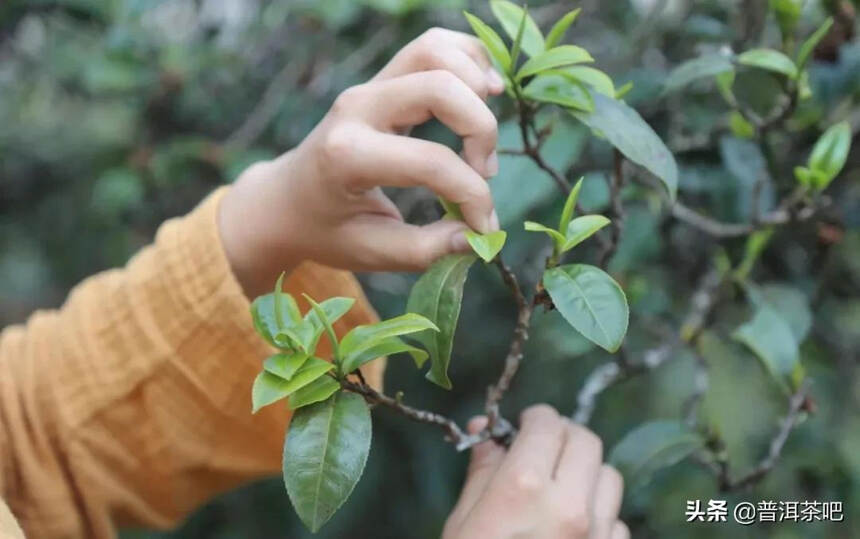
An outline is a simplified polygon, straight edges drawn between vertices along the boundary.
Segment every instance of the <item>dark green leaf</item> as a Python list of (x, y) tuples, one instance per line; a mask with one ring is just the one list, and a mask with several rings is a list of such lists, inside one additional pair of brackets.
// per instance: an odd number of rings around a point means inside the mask
[(781, 52), (773, 49), (754, 49), (743, 52), (736, 58), (740, 64), (758, 68), (786, 75), (792, 79), (796, 79), (798, 75), (798, 71), (797, 67), (791, 59)]
[(722, 73), (733, 71), (734, 68), (731, 57), (723, 54), (716, 53), (699, 57), (685, 62), (676, 67), (669, 75), (666, 79), (664, 85), (664, 93), (668, 93), (682, 88), (699, 79), (713, 77)]
[(265, 406), (286, 397), (320, 377), (333, 368), (332, 364), (319, 358), (311, 357), (304, 363), (288, 381), (265, 371), (261, 372), (255, 380), (252, 390), (253, 413)]
[(594, 131), (601, 134), (630, 160), (644, 167), (661, 180), (674, 200), (678, 181), (678, 169), (673, 156), (660, 138), (636, 111), (624, 103), (592, 91), (591, 93), (595, 107), (592, 113), (573, 112), (574, 116)]
[(310, 356), (304, 352), (300, 351), (288, 354), (282, 353), (271, 356), (264, 361), (263, 366), (264, 370), (285, 380), (291, 379), (298, 369), (303, 366)]
[(412, 357), (415, 363), (418, 368), (422, 367), (428, 356), (427, 352), (407, 344), (397, 337), (391, 337), (381, 341), (377, 342), (369, 347), (365, 347), (345, 353), (343, 363), (343, 373), (351, 373), (366, 363), (382, 357), (400, 353), (409, 353)]
[(609, 219), (601, 215), (585, 215), (572, 220), (569, 224), (566, 233), (565, 241), (562, 248), (563, 252), (568, 251), (610, 223)]
[(809, 168), (820, 173), (814, 186), (819, 190), (825, 189), (836, 176), (840, 173), (844, 166), (851, 146), (852, 136), (850, 124), (845, 120), (830, 127), (817, 141), (809, 158)]
[(505, 73), (511, 72), (512, 66), (510, 54), (507, 48), (501, 38), (496, 32), (477, 17), (467, 12), (463, 12), (466, 18), (476, 35), (482, 42), (489, 52)]
[(407, 306), (407, 311), (419, 314), (431, 320), (439, 328), (439, 332), (427, 331), (417, 333), (415, 337), (429, 353), (431, 360), (431, 368), (427, 375), (427, 379), (449, 390), (453, 386), (447, 374), (451, 353), (462, 301), (463, 288), (468, 271), (477, 258), (473, 254), (447, 256), (434, 263), (415, 284), (410, 293)]
[(586, 112), (592, 111), (594, 106), (591, 96), (585, 86), (577, 81), (553, 72), (548, 72), (535, 78), (523, 89), (523, 95), (530, 100), (561, 105), (568, 108)]
[(565, 319), (583, 336), (610, 352), (615, 352), (620, 346), (627, 330), (629, 312), (625, 295), (618, 284), (607, 274), (597, 267), (581, 264), (573, 264), (548, 269), (543, 276), (543, 283), (555, 306)]
[(609, 462), (622, 472), (628, 484), (635, 487), (648, 482), (653, 473), (660, 469), (674, 465), (702, 447), (705, 442), (699, 434), (679, 421), (661, 420), (643, 424), (627, 434), (612, 450), (609, 457)]
[(758, 307), (768, 306), (782, 318), (786, 321), (790, 328), (798, 345), (803, 342), (812, 326), (813, 316), (811, 311), (809, 298), (800, 289), (783, 284), (775, 283), (769, 283), (759, 287), (748, 283), (746, 289), (751, 301)]
[(543, 35), (534, 20), (519, 6), (507, 0), (491, 0), (490, 5), (493, 13), (502, 26), (505, 31), (512, 40), (516, 40), (521, 21), (525, 18), (521, 45), (522, 49), (528, 56), (532, 57), (542, 52), (545, 48)]
[(557, 247), (557, 250), (560, 251), (565, 239), (563, 235), (556, 230), (535, 222), (525, 220), (524, 225), (525, 230), (535, 232), (541, 232), (545, 233), (551, 237)]
[(581, 177), (573, 187), (568, 195), (559, 220), (559, 226), (558, 231), (562, 236), (562, 245), (564, 240), (564, 236), (575, 211), (578, 198), (585, 177)]
[(302, 522), (313, 532), (318, 531), (342, 505), (352, 492), (364, 469), (369, 452), (371, 439), (371, 420), (368, 407), (361, 395), (345, 392), (335, 392), (327, 400), (299, 408), (293, 416), (284, 446), (283, 467), (284, 482), (291, 502)]
[(524, 64), (519, 70), (516, 75), (516, 80), (521, 80), (526, 77), (538, 74), (544, 71), (564, 66), (589, 62), (593, 62), (591, 55), (583, 48), (571, 45), (562, 45), (543, 52), (533, 57)]
[(816, 31), (800, 46), (797, 58), (797, 67), (799, 70), (803, 70), (816, 47), (827, 34), (834, 23), (834, 19), (832, 17), (828, 17)]
[(312, 382), (294, 392), (289, 398), (289, 409), (294, 410), (325, 400), (340, 389), (340, 383), (330, 376), (321, 376)]
[(739, 327), (733, 334), (733, 338), (741, 342), (751, 349), (762, 362), (769, 373), (783, 386), (792, 379), (792, 375), (798, 364), (799, 358), (798, 344), (787, 322), (769, 306), (762, 306), (757, 309), (753, 319)]
[(506, 232), (501, 230), (485, 234), (479, 234), (469, 230), (465, 233), (467, 241), (475, 253), (486, 262), (490, 263), (502, 249), (505, 243), (507, 236)]
[(581, 7), (569, 12), (563, 17), (555, 23), (546, 37), (545, 46), (546, 49), (550, 49), (556, 46), (560, 43), (568, 29), (576, 19), (581, 11)]

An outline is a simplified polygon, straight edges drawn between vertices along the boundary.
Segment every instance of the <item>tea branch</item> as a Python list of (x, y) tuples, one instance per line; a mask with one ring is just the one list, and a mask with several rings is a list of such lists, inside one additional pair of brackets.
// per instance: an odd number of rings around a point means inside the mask
[(503, 280), (510, 290), (517, 306), (518, 314), (514, 332), (504, 364), (503, 370), (497, 382), (488, 388), (486, 403), (485, 407), (488, 419), (487, 429), (492, 432), (496, 426), (499, 418), (499, 404), (510, 385), (518, 369), (523, 357), (523, 348), (527, 338), (533, 309), (533, 305), (526, 298), (513, 271), (502, 261), (501, 257), (496, 257), (495, 264), (498, 268)]
[(343, 378), (339, 380), (343, 389), (363, 396), (370, 405), (380, 405), (388, 408), (414, 421), (438, 426), (445, 432), (447, 440), (455, 444), (459, 449), (461, 445), (473, 438), (463, 431), (454, 420), (437, 413), (412, 407), (403, 403), (399, 398), (395, 398), (375, 390), (362, 379), (356, 382)]
[(809, 408), (808, 389), (808, 384), (804, 383), (788, 398), (788, 409), (769, 445), (769, 449), (767, 453), (754, 468), (737, 478), (731, 478), (730, 468), (724, 442), (720, 438), (715, 438), (710, 441), (706, 450), (710, 458), (699, 456), (697, 460), (713, 472), (716, 477), (720, 491), (727, 492), (739, 490), (753, 486), (763, 480), (776, 464), (792, 431), (800, 420), (802, 414)]

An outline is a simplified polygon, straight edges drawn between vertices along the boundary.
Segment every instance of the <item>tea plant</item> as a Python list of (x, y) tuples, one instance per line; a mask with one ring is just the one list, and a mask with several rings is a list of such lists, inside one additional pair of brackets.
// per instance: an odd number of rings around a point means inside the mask
[[(547, 243), (541, 277), (529, 292), (500, 256), (507, 238), (504, 231), (466, 236), (475, 253), (449, 256), (437, 261), (412, 287), (405, 315), (353, 329), (339, 340), (331, 326), (352, 307), (353, 299), (336, 297), (317, 302), (305, 295), (309, 308), (303, 315), (295, 298), (282, 291), (282, 275), (272, 292), (253, 301), (252, 314), (257, 332), (279, 352), (266, 359), (253, 387), (253, 411), (285, 398), (295, 412), (285, 442), (283, 469), (287, 492), (301, 520), (316, 532), (346, 500), (360, 477), (370, 449), (371, 431), (370, 406), (381, 405), (419, 422), (437, 425), (459, 451), (491, 438), (505, 445), (517, 431), (501, 414), (498, 409), (519, 368), (535, 310), (557, 310), (575, 332), (618, 358), (599, 367), (588, 377), (578, 395), (573, 419), (586, 424), (591, 417), (598, 396), (615, 382), (662, 365), (679, 347), (691, 350), (697, 362), (698, 381), (680, 418), (645, 423), (632, 431), (613, 449), (610, 457), (633, 485), (647, 480), (652, 472), (691, 456), (714, 473), (720, 490), (738, 489), (760, 480), (775, 464), (791, 431), (810, 407), (806, 375), (800, 361), (799, 346), (810, 324), (791, 315), (805, 308), (790, 292), (762, 287), (748, 280), (754, 264), (781, 225), (814, 219), (829, 202), (823, 193), (846, 164), (852, 133), (846, 122), (833, 125), (819, 138), (805, 165), (795, 168), (793, 181), (779, 184), (786, 193), (774, 209), (762, 214), (755, 199), (750, 223), (722, 223), (676, 201), (679, 171), (673, 154), (637, 112), (623, 101), (631, 85), (617, 87), (609, 75), (589, 65), (594, 60), (585, 48), (561, 43), (580, 11), (567, 12), (545, 35), (526, 10), (506, 0), (491, 0), (492, 12), (511, 41), (509, 46), (489, 25), (470, 13), (464, 14), (506, 81), (506, 96), (516, 108), (523, 147), (503, 151), (530, 159), (553, 180), (567, 199), (555, 224), (524, 221), (525, 230), (536, 233), (534, 241)], [(712, 265), (703, 272), (685, 317), (660, 346), (637, 359), (628, 357), (623, 344), (630, 315), (624, 289), (605, 271), (624, 231), (625, 212), (621, 189), (633, 182), (659, 191), (671, 215), (719, 241), (746, 236), (744, 256), (734, 265), (725, 249), (715, 251)], [(448, 417), (407, 405), (400, 394), (391, 397), (368, 386), (358, 369), (376, 358), (402, 353), (410, 355), (419, 369), (429, 360), (426, 379), (446, 389), (453, 387), (448, 373), (466, 279), (471, 267), (479, 261), (497, 268), (517, 307), (516, 324), (499, 378), (488, 388), (484, 410), (489, 422), (483, 431), (469, 435)], [(734, 290), (743, 291), (755, 311), (751, 320), (737, 328), (731, 337), (751, 349), (785, 395), (788, 410), (758, 466), (737, 476), (731, 469), (721, 436), (699, 416), (698, 406), (707, 390), (707, 364), (696, 348), (720, 301)], [(728, 49), (691, 60), (677, 67), (665, 81), (666, 96), (700, 79), (713, 79), (729, 109), (729, 129), (736, 136), (769, 149), (769, 133), (783, 127), (800, 103), (811, 96), (806, 68), (813, 50), (827, 32), (832, 19), (795, 47), (800, 2), (787, 0), (771, 2), (782, 33), (782, 49), (756, 48), (736, 54)], [(553, 107), (588, 127), (594, 136), (613, 145), (609, 216), (587, 214), (577, 202), (584, 180), (572, 184), (543, 158), (541, 149), (555, 125), (538, 112)], [(774, 110), (763, 116), (733, 93), (735, 74), (743, 69), (765, 70), (777, 76), (783, 92)], [(579, 247), (593, 236), (600, 246), (593, 265), (571, 260), (585, 256)], [(332, 358), (317, 357), (318, 344), (323, 335), (331, 342)], [(459, 208), (441, 199), (447, 218), (460, 219)], [(765, 185), (758, 180), (756, 198)], [(406, 335), (421, 347), (406, 343)]]

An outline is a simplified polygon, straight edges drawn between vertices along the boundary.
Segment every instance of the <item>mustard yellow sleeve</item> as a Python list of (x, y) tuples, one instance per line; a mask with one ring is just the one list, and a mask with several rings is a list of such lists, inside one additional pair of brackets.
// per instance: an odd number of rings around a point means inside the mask
[[(61, 310), (36, 312), (25, 325), (6, 328), (0, 336), (0, 492), (29, 538), (112, 537), (120, 525), (170, 527), (211, 496), (258, 477), (276, 473), (280, 467), (284, 431), (290, 414), (283, 402), (251, 415), (251, 384), (270, 349), (254, 334), (247, 301), (232, 274), (219, 240), (216, 223), (217, 206), (227, 188), (221, 188), (187, 216), (163, 223), (155, 242), (138, 253), (124, 269), (108, 271), (89, 278), (73, 290)], [(308, 263), (295, 270), (284, 287), (293, 294), (304, 292), (319, 300), (335, 295), (355, 297), (358, 303), (335, 327), (340, 334), (356, 325), (375, 321), (375, 315), (352, 274)], [(384, 363), (373, 362), (365, 373), (371, 383), (380, 386)]]

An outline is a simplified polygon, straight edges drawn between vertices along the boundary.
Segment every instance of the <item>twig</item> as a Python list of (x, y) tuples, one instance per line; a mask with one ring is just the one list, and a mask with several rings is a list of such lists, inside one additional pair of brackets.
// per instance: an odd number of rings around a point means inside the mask
[(777, 432), (771, 440), (768, 452), (759, 464), (745, 474), (735, 479), (731, 479), (728, 463), (723, 449), (713, 453), (713, 461), (700, 461), (715, 472), (720, 490), (725, 492), (738, 490), (749, 487), (761, 481), (773, 468), (780, 457), (784, 447), (790, 435), (806, 406), (808, 395), (808, 386), (804, 383), (789, 399), (789, 407), (785, 417), (781, 421)]
[(611, 233), (608, 241), (603, 245), (599, 259), (599, 266), (605, 269), (609, 261), (617, 250), (623, 229), (625, 213), (621, 193), (624, 182), (623, 168), (624, 158), (620, 151), (615, 149), (613, 153), (613, 172), (610, 179), (610, 206), (612, 218), (611, 225)]
[(513, 271), (498, 256), (495, 262), (505, 283), (511, 291), (517, 306), (518, 313), (516, 325), (507, 356), (506, 356), (503, 370), (497, 382), (488, 388), (485, 408), (488, 418), (488, 430), (493, 431), (499, 419), (499, 404), (510, 385), (518, 369), (523, 356), (523, 348), (528, 337), (528, 333), (533, 307), (526, 298)]
[(391, 409), (415, 421), (435, 425), (441, 428), (446, 434), (446, 439), (458, 447), (471, 438), (453, 420), (437, 413), (414, 408), (405, 404), (394, 398), (377, 391), (365, 383), (357, 383), (344, 378), (340, 380), (341, 388), (362, 395), (368, 403), (381, 405)]

